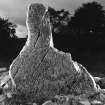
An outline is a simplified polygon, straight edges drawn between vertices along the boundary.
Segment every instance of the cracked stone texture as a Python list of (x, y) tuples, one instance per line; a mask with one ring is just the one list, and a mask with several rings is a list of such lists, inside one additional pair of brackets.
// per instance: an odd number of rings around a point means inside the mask
[[(66, 95), (58, 96), (60, 95), (55, 96), (52, 100), (49, 100), (43, 103), (42, 105), (101, 105), (105, 105), (104, 103), (105, 103), (105, 101), (102, 100), (102, 98), (100, 99), (99, 97), (97, 98), (96, 99), (97, 95), (94, 94), (95, 99), (90, 99), (91, 96), (88, 96), (84, 94), (83, 96), (83, 94), (78, 96), (71, 95), (65, 96)], [(102, 94), (98, 95), (99, 96)], [(104, 98), (105, 99), (105, 95)]]
[(90, 73), (80, 64), (76, 62), (73, 61), (70, 54), (59, 51), (51, 45), (52, 36), (50, 23), (49, 16), (48, 12), (46, 8), (43, 4), (34, 3), (29, 6), (29, 7), (26, 20), (28, 32), (28, 38), (26, 43), (20, 53), (12, 63), (10, 67), (9, 74), (11, 78), (12, 79), (8, 81), (9, 90), (13, 96), (22, 97), (22, 101), (27, 100), (27, 102), (34, 102), (38, 104), (41, 104), (46, 101), (51, 99), (56, 95), (62, 94), (66, 95), (71, 94), (78, 95), (88, 93), (94, 92), (93, 93), (98, 91), (94, 80)]

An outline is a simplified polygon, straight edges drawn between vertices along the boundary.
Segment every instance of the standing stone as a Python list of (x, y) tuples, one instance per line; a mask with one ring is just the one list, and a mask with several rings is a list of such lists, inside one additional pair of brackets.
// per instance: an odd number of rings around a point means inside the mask
[(27, 18), (26, 22), (27, 24), (28, 34), (28, 38), (26, 44), (20, 53), (12, 63), (10, 67), (9, 74), (11, 78), (12, 79), (8, 82), (9, 88), (10, 88), (13, 95), (22, 96), (22, 100), (26, 100), (30, 102), (34, 102), (38, 104), (42, 104), (44, 101), (49, 100), (55, 96), (56, 95), (63, 94), (65, 95), (70, 94), (74, 94), (76, 95), (84, 93), (95, 92), (97, 91), (96, 85), (92, 77), (83, 66), (73, 61), (70, 54), (59, 51), (51, 45), (52, 35), (51, 31), (51, 27), (48, 12), (45, 6), (41, 4), (34, 4), (34, 3), (29, 6)]

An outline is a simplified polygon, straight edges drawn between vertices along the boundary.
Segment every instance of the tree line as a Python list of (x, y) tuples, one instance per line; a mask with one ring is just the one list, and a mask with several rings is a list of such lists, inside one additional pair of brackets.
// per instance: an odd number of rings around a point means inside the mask
[[(77, 59), (82, 53), (87, 51), (94, 52), (104, 51), (105, 47), (105, 11), (100, 3), (93, 1), (95, 2), (92, 2), (86, 3), (81, 6), (75, 10), (74, 14), (72, 15), (69, 11), (62, 9), (58, 11), (51, 7), (48, 8), (50, 19), (52, 27), (52, 30), (54, 42), (54, 46), (60, 50), (64, 51), (65, 52), (71, 52), (74, 57), (74, 59)], [(17, 56), (25, 43), (27, 38), (25, 38), (21, 39), (16, 36), (16, 25), (9, 21), (8, 19), (0, 18), (0, 56), (0, 60), (4, 60), (10, 62)], [(77, 55), (77, 58), (76, 57)]]

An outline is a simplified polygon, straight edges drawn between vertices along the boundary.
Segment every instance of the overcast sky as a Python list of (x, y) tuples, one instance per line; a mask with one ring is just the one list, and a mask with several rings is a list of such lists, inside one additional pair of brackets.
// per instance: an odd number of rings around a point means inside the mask
[(63, 9), (63, 8), (67, 10), (74, 11), (76, 9), (83, 3), (94, 1), (98, 1), (98, 2), (102, 3), (103, 7), (105, 4), (105, 0), (0, 0), (0, 16), (3, 17), (9, 18), (9, 20), (18, 25), (17, 32), (17, 34), (21, 37), (25, 36), (27, 33), (27, 31), (25, 25), (26, 13), (28, 4), (32, 3), (33, 2), (39, 2), (39, 1), (44, 3), (46, 5), (52, 6), (53, 8), (58, 9)]

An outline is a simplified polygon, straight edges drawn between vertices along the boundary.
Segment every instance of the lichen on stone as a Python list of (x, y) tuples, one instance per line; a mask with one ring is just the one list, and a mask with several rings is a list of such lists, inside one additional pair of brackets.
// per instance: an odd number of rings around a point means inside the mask
[[(97, 93), (98, 91), (94, 79), (91, 74), (87, 71), (85, 67), (78, 63), (72, 60), (71, 54), (60, 51), (53, 47), (53, 40), (52, 36), (51, 27), (49, 16), (49, 14), (46, 8), (43, 4), (36, 3), (32, 3), (29, 7), (28, 9), (26, 21), (28, 32), (28, 37), (27, 41), (25, 45), (19, 54), (14, 60), (10, 66), (9, 73), (10, 78), (8, 82), (7, 83), (9, 89), (8, 92), (10, 92), (12, 96), (11, 100), (13, 100), (15, 96), (16, 101), (21, 100), (19, 104), (20, 104), (25, 101), (27, 102), (25, 103), (35, 103), (39, 105), (42, 104), (48, 100), (52, 100), (56, 95), (60, 95), (62, 94), (66, 96), (69, 95), (79, 96), (82, 94), (86, 94)], [(10, 105), (12, 104), (7, 104)]]

